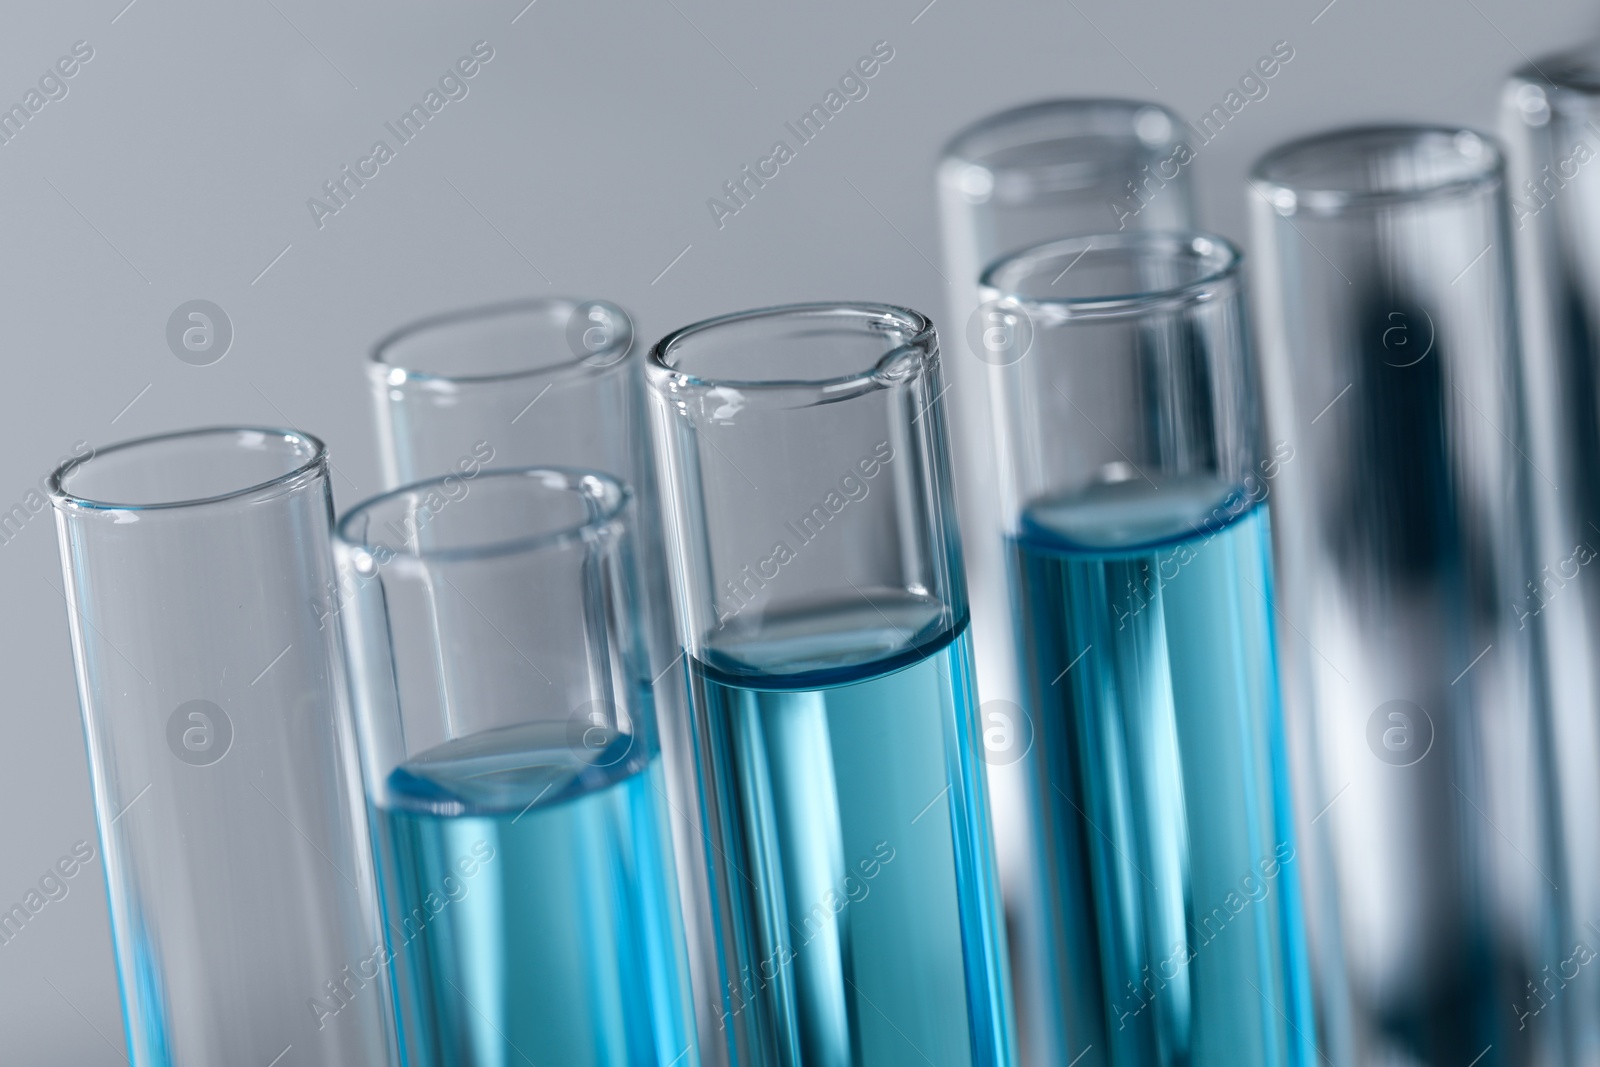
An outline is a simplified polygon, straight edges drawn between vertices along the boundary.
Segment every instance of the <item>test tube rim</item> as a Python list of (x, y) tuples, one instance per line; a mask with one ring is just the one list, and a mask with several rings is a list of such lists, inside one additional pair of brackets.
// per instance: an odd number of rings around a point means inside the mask
[[(630, 314), (612, 301), (561, 296), (545, 296), (508, 300), (451, 309), (416, 319), (395, 328), (374, 343), (369, 353), (367, 373), (374, 380), (391, 387), (410, 383), (427, 390), (454, 392), (462, 387), (505, 383), (533, 378), (574, 379), (598, 377), (628, 366), (636, 348), (637, 335)], [(627, 333), (595, 353), (571, 353), (569, 358), (530, 367), (486, 373), (448, 373), (421, 369), (388, 359), (388, 352), (402, 342), (433, 331), (482, 320), (542, 311), (555, 306), (579, 307), (599, 303), (620, 311), (628, 325)], [(404, 374), (403, 382), (392, 381), (395, 371)]]
[[(307, 432), (288, 428), (252, 426), (218, 426), (193, 428), (126, 439), (92, 451), (89, 456), (67, 460), (52, 470), (46, 481), (51, 504), (59, 511), (86, 514), (116, 514), (190, 509), (248, 500), (256, 502), (275, 498), (325, 476), (327, 467), (327, 447), (321, 439)], [(83, 496), (66, 489), (63, 481), (80, 468), (96, 459), (117, 453), (201, 437), (226, 437), (236, 439), (246, 434), (299, 443), (297, 454), (308, 457), (292, 468), (272, 477), (218, 493), (170, 501), (124, 503)]]
[[(462, 479), (458, 473), (435, 476), (388, 490), (359, 502), (340, 517), (334, 528), (334, 543), (350, 554), (363, 553), (373, 562), (372, 575), (391, 567), (411, 568), (436, 564), (491, 560), (580, 543), (603, 541), (617, 536), (635, 496), (633, 489), (612, 475), (593, 469), (538, 464), (485, 470), (474, 476), (472, 481), (496, 482), (517, 479), (540, 479), (544, 488), (578, 493), (585, 482), (600, 486), (605, 495), (602, 509), (581, 521), (562, 524), (535, 534), (504, 538), (466, 547), (423, 548), (419, 545), (403, 550), (354, 535), (353, 526), (361, 516), (403, 497), (441, 486), (450, 478)], [(375, 558), (380, 547), (392, 553), (386, 562)], [(559, 479), (562, 485), (551, 484)]]
[[(1124, 131), (1129, 141), (1149, 152), (1175, 148), (1183, 141), (1178, 132), (1185, 124), (1169, 107), (1151, 101), (1120, 97), (1060, 97), (1034, 101), (987, 115), (962, 128), (947, 141), (940, 154), (940, 183), (958, 185), (970, 167), (978, 167), (988, 174), (1037, 174), (1060, 168), (1061, 160), (1024, 165), (1010, 164), (995, 166), (994, 159), (997, 154), (1048, 141), (1087, 136), (1096, 132), (1096, 121), (1115, 114), (1127, 119)], [(1169, 128), (1166, 136), (1155, 140), (1141, 136), (1137, 128), (1139, 115), (1150, 112), (1159, 113)], [(1006, 136), (1010, 130), (1021, 130), (1055, 119), (1061, 125), (1050, 135)], [(1037, 196), (1054, 190), (1053, 185), (1034, 191)], [(1079, 182), (1069, 188), (1085, 188), (1090, 186)]]
[[(1580, 116), (1592, 131), (1595, 127), (1595, 119), (1587, 116), (1600, 109), (1600, 46), (1590, 46), (1595, 53), (1594, 77), (1586, 81), (1576, 77), (1563, 77), (1563, 73), (1571, 73), (1558, 68), (1556, 77), (1549, 76), (1543, 68), (1577, 57), (1582, 49), (1547, 56), (1537, 63), (1530, 63), (1514, 71), (1507, 79), (1502, 91), (1502, 106), (1526, 128), (1533, 130), (1548, 129), (1559, 114), (1571, 121)], [(1543, 114), (1537, 117), (1522, 105), (1517, 96), (1529, 89), (1537, 89), (1544, 101)]]
[[(1302, 213), (1320, 217), (1337, 217), (1350, 212), (1388, 208), (1396, 205), (1468, 196), (1505, 184), (1505, 154), (1497, 138), (1471, 127), (1439, 124), (1376, 124), (1340, 127), (1288, 141), (1271, 149), (1254, 162), (1245, 181), (1271, 211), (1286, 217)], [(1401, 187), (1358, 190), (1273, 178), (1272, 170), (1309, 153), (1339, 150), (1346, 154), (1359, 151), (1363, 142), (1406, 139), (1419, 144), (1425, 139), (1445, 138), (1459, 145), (1465, 136), (1480, 146), (1481, 161), (1455, 176)]]
[[(1023, 311), (1034, 325), (1052, 326), (1080, 321), (1138, 317), (1158, 310), (1168, 310), (1215, 299), (1223, 290), (1238, 287), (1245, 257), (1240, 248), (1223, 236), (1196, 230), (1177, 231), (1133, 231), (1057, 238), (1000, 257), (983, 270), (979, 280), (981, 298), (986, 302), (997, 302)], [(1011, 286), (995, 285), (998, 274), (1027, 262), (1078, 254), (1081, 259), (1097, 251), (1148, 249), (1160, 246), (1194, 250), (1199, 256), (1216, 256), (1215, 265), (1196, 278), (1168, 288), (1131, 293), (1043, 298), (1019, 295)]]
[[(734, 312), (694, 322), (670, 332), (651, 346), (646, 363), (646, 379), (658, 394), (668, 397), (688, 391), (707, 392), (718, 389), (737, 391), (744, 402), (789, 408), (815, 406), (851, 399), (867, 393), (898, 387), (936, 367), (940, 356), (933, 320), (912, 308), (886, 303), (843, 301), (822, 301), (770, 306)], [(799, 319), (832, 314), (896, 322), (906, 340), (889, 348), (868, 367), (825, 379), (787, 378), (744, 379), (710, 378), (684, 371), (666, 362), (668, 353), (689, 338), (721, 328), (764, 319)], [(908, 372), (907, 361), (914, 363), (915, 373)]]

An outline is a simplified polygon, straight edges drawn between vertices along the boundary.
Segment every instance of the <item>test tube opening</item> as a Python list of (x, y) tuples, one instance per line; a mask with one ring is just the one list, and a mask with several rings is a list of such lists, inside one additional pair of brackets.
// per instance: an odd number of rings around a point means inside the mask
[(920, 313), (889, 305), (841, 305), (820, 303), (777, 307), (737, 313), (697, 323), (669, 334), (652, 348), (648, 368), (653, 382), (675, 389), (737, 390), (759, 404), (766, 395), (785, 405), (803, 402), (808, 391), (818, 403), (832, 402), (848, 392), (878, 387), (899, 381), (936, 357), (933, 324)]
[(51, 473), (48, 484), (56, 508), (88, 511), (195, 507), (225, 502), (267, 498), (296, 487), (326, 467), (326, 449), (319, 439), (297, 431), (265, 428), (205, 428), (130, 440), (94, 451), (87, 456), (66, 461)]
[(1250, 184), (1279, 214), (1291, 215), (1302, 210), (1318, 216), (1334, 216), (1346, 211), (1463, 194), (1504, 182), (1503, 154), (1492, 139), (1468, 129), (1421, 126), (1376, 126), (1341, 129), (1291, 142), (1265, 155), (1252, 170)]
[(467, 560), (530, 551), (568, 541), (601, 538), (614, 529), (617, 518), (631, 499), (632, 492), (609, 476), (594, 472), (559, 468), (521, 468), (486, 471), (467, 476), (447, 475), (394, 490), (361, 504), (341, 518), (337, 534), (346, 544), (370, 557), (382, 552), (426, 561)]
[(979, 280), (987, 299), (1009, 301), (1043, 318), (1079, 318), (1095, 314), (1136, 315), (1146, 311), (1207, 299), (1217, 288), (1237, 274), (1243, 258), (1236, 247), (1224, 239), (1200, 234), (1131, 232), (1068, 238), (1037, 246), (992, 264)]
[(400, 387), (410, 381), (444, 390), (531, 376), (581, 375), (620, 364), (632, 350), (635, 338), (631, 320), (624, 310), (606, 301), (558, 297), (506, 302), (446, 312), (404, 326), (379, 341), (372, 349), (370, 373), (382, 383)]
[(1179, 123), (1164, 107), (1139, 101), (1115, 99), (1044, 100), (988, 116), (957, 134), (945, 147), (940, 179), (973, 204), (992, 202), (1014, 208), (1038, 200), (1069, 199), (1117, 185), (1138, 174), (1141, 163), (1165, 157), (1176, 146)]

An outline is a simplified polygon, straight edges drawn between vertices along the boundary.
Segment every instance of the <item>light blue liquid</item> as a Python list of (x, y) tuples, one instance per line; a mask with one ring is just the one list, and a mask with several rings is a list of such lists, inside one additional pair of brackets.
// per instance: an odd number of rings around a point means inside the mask
[(625, 734), (598, 752), (572, 746), (561, 723), (500, 729), (447, 743), (397, 768), (388, 780), (394, 805), (374, 811), (381, 885), (404, 1060), (408, 1067), (547, 1067), (687, 1067), (699, 1063), (688, 1022), (680, 920), (671, 876), (659, 754)]
[(736, 885), (735, 916), (743, 958), (725, 993), (722, 1024), (743, 1029), (755, 1051), (749, 1067), (901, 1067), (910, 1063), (957, 1067), (1010, 1064), (1002, 951), (981, 769), (976, 746), (965, 619), (951, 627), (941, 606), (904, 596), (766, 622), (757, 634), (715, 644), (691, 672), (697, 702), (708, 715), (714, 783), (726, 820), (721, 839)]
[(1035, 793), (1041, 812), (1040, 847), (1065, 1054), (1081, 1067), (1297, 1067), (1315, 1061), (1283, 747), (1272, 626), (1269, 531), (1266, 508), (1211, 480), (1151, 484), (1143, 480), (1100, 486), (1070, 498), (1038, 502), (1024, 513), (1015, 547), (1027, 709), (1036, 734)]

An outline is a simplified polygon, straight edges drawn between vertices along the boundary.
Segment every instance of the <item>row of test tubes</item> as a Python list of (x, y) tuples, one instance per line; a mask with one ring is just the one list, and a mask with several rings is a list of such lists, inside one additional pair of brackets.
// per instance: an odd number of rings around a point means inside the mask
[(1464, 128), (1364, 127), (1293, 142), (1264, 156), (1249, 176), (1253, 256), (1197, 228), (1190, 180), (1202, 134), (1156, 104), (1108, 100), (1046, 102), (988, 118), (953, 139), (936, 173), (951, 297), (942, 331), (923, 313), (879, 303), (797, 305), (739, 313), (677, 329), (645, 349), (623, 310), (601, 299), (516, 302), (419, 321), (377, 343), (368, 366), (388, 492), (334, 517), (327, 450), (309, 433), (263, 428), (197, 430), (114, 445), (64, 464), (51, 479), (132, 1064), (366, 1064), (755, 1065), (1534, 1065), (1588, 1062), (1600, 1053), (1600, 851), (1584, 817), (1600, 803), (1593, 560), (1600, 535), (1592, 189), (1586, 170), (1600, 68), (1581, 55), (1532, 66), (1506, 88), (1506, 142)]

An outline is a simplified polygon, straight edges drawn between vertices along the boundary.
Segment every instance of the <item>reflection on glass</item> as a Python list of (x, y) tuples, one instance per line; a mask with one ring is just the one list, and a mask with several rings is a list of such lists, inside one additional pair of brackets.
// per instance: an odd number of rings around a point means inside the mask
[(1535, 646), (1517, 611), (1536, 566), (1529, 526), (1531, 481), (1542, 476), (1528, 461), (1519, 406), (1517, 326), (1510, 284), (1507, 200), (1501, 154), (1492, 141), (1466, 130), (1400, 127), (1345, 130), (1280, 147), (1258, 163), (1249, 180), (1271, 433), (1296, 450), (1278, 478), (1277, 522), (1287, 706), (1296, 761), (1297, 808), (1306, 844), (1308, 908), (1319, 1001), (1335, 1063), (1526, 1064), (1562, 1062), (1559, 1013), (1522, 1025), (1542, 968), (1563, 960), (1555, 935), (1556, 886), (1564, 884), (1553, 812), (1548, 720), (1535, 684)]

